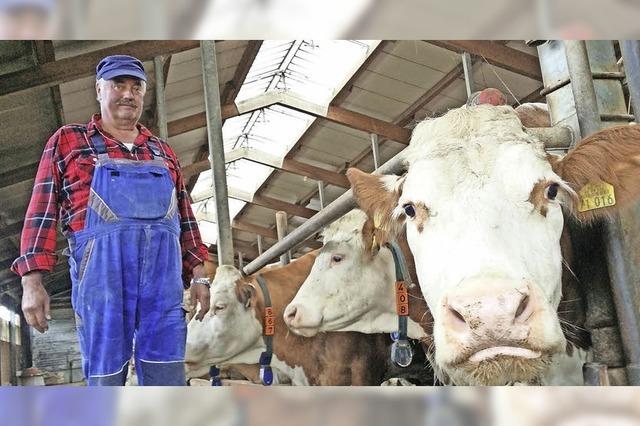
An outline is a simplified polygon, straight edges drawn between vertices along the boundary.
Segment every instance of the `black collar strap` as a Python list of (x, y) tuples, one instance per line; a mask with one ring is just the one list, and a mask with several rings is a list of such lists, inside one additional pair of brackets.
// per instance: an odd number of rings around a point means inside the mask
[(394, 260), (396, 280), (395, 284), (396, 300), (396, 307), (398, 315), (398, 332), (391, 349), (391, 360), (401, 367), (406, 367), (411, 364), (413, 354), (407, 335), (409, 310), (408, 301), (408, 287), (411, 283), (410, 275), (402, 252), (396, 242), (390, 242), (388, 246), (392, 253)]
[(266, 282), (261, 275), (257, 275), (256, 279), (262, 291), (264, 299), (263, 338), (267, 349), (261, 353), (259, 361), (260, 367), (260, 378), (263, 384), (267, 386), (271, 385), (273, 382), (273, 372), (270, 365), (273, 353), (273, 337), (275, 330), (275, 319), (273, 314), (273, 310)]

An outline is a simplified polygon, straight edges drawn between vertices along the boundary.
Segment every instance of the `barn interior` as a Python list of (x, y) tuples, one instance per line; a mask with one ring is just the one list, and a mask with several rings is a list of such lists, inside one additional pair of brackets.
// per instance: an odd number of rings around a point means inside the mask
[[(203, 239), (213, 260), (218, 261), (218, 225), (231, 229), (234, 262), (240, 269), (278, 261), (278, 255), (288, 253), (294, 258), (321, 246), (316, 230), (300, 238), (301, 242), (267, 259), (260, 255), (325, 210), (350, 189), (344, 172), (351, 166), (370, 173), (392, 159), (408, 145), (413, 127), (424, 118), (441, 116), (450, 109), (464, 105), (472, 94), (486, 88), (498, 88), (513, 107), (530, 102), (560, 103), (571, 91), (554, 51), (543, 41), (319, 40), (226, 40), (208, 44), (195, 41), (0, 41), (0, 169), (0, 385), (44, 384), (53, 385), (84, 384), (71, 300), (71, 284), (63, 234), (58, 232), (57, 265), (44, 281), (51, 300), (51, 321), (48, 333), (41, 334), (27, 326), (20, 307), (21, 279), (9, 269), (20, 253), (20, 236), (40, 157), (47, 139), (62, 125), (87, 122), (98, 109), (95, 91), (95, 66), (101, 58), (113, 54), (128, 54), (143, 60), (149, 78), (141, 123), (168, 141), (179, 158)], [(602, 126), (634, 122), (628, 76), (623, 67), (621, 42), (589, 42), (590, 59), (602, 67), (591, 72), (604, 92), (615, 86), (617, 98), (601, 102)], [(619, 330), (608, 284), (593, 293), (593, 300), (608, 296), (592, 313), (594, 345), (603, 348), (599, 360), (609, 365), (613, 382), (625, 383), (624, 330)], [(229, 218), (219, 225), (215, 206), (223, 201), (215, 198), (208, 131), (213, 127), (222, 134), (228, 199)], [(552, 122), (580, 128), (574, 105), (568, 111), (552, 110)], [(218, 92), (220, 122), (213, 123), (204, 98)], [(204, 75), (203, 49), (215, 52), (215, 72)], [(632, 306), (639, 307), (638, 291), (634, 289)], [(638, 226), (631, 218), (625, 226)]]

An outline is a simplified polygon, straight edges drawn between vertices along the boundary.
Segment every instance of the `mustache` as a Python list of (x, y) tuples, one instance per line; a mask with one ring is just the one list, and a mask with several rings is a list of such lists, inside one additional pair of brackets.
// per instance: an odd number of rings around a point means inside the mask
[(116, 105), (129, 106), (137, 108), (138, 107), (136, 103), (133, 101), (123, 100), (121, 100), (116, 102)]

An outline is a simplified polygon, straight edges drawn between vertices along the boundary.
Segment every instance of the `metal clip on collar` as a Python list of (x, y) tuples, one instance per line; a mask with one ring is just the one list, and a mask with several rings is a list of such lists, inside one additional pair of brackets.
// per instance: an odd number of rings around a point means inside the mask
[(209, 373), (211, 378), (211, 386), (222, 386), (222, 383), (220, 377), (220, 369), (216, 366), (215, 365), (210, 367)]

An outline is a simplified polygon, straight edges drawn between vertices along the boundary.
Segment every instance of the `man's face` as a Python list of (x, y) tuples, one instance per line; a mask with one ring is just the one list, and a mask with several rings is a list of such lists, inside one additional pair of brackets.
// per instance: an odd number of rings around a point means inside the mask
[(102, 115), (103, 119), (122, 121), (137, 122), (142, 114), (144, 97), (146, 86), (145, 82), (139, 79), (131, 77), (115, 77), (117, 78), (96, 83), (97, 98), (100, 103)]

